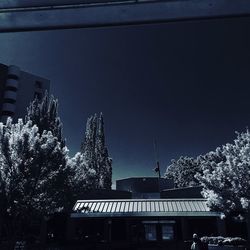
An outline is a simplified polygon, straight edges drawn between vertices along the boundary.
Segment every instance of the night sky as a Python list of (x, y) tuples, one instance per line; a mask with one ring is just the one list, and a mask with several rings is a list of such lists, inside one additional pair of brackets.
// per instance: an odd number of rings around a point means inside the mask
[(113, 179), (135, 176), (155, 176), (153, 171), (155, 159), (153, 144), (153, 139), (157, 139), (162, 173), (173, 158), (178, 158), (182, 155), (195, 156), (213, 150), (218, 146), (232, 141), (235, 136), (235, 131), (244, 131), (250, 124), (250, 18), (237, 18), (203, 21), (195, 21), (148, 25), (85, 29), (0, 34), (0, 62), (8, 65), (14, 64), (31, 73), (40, 75), (51, 80), (51, 91), (59, 100), (59, 112), (64, 125), (64, 132), (71, 155), (78, 151), (83, 137), (87, 117), (95, 113), (103, 112), (105, 121), (106, 139), (110, 155), (113, 159)]

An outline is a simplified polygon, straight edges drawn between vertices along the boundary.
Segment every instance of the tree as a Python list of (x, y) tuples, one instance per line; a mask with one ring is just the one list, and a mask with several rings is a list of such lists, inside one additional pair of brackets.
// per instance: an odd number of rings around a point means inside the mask
[(220, 162), (222, 162), (226, 161), (226, 159), (224, 155), (221, 147), (217, 147), (215, 151), (211, 151), (205, 154), (206, 155), (201, 155), (196, 158), (199, 160), (201, 168), (201, 170), (200, 174), (202, 174), (204, 168), (211, 168), (212, 171)]
[(248, 130), (243, 133), (237, 133), (237, 137), (232, 144), (227, 144), (218, 149), (217, 150), (217, 155), (220, 155), (221, 159), (217, 158), (217, 161), (213, 160), (207, 161), (203, 164), (202, 169), (203, 170), (202, 174), (197, 174), (196, 178), (198, 178), (203, 187), (203, 196), (208, 199), (208, 204), (214, 209), (229, 213), (233, 211), (243, 211), (241, 210), (249, 211), (250, 205), (250, 134)]
[(95, 168), (96, 162), (97, 162), (95, 150), (96, 148), (97, 126), (97, 118), (96, 113), (95, 115), (90, 117), (87, 119), (85, 135), (84, 139), (81, 145), (81, 152), (83, 155), (86, 162), (89, 166), (90, 167)]
[(73, 175), (71, 175), (71, 181), (72, 192), (74, 199), (79, 199), (79, 195), (80, 196), (86, 192), (93, 189), (94, 186), (95, 188), (96, 182), (96, 171), (86, 163), (83, 153), (77, 152), (74, 157), (71, 158), (70, 162), (70, 166), (72, 170)]
[(65, 145), (65, 140), (63, 137), (62, 128), (62, 124), (58, 114), (58, 100), (56, 99), (52, 96), (49, 97), (48, 92), (46, 91), (44, 96), (41, 101), (37, 98), (36, 97), (27, 109), (27, 114), (25, 118), (25, 121), (32, 121), (32, 123), (37, 125), (38, 127), (39, 133), (42, 134), (44, 130), (49, 131), (51, 131), (52, 135), (57, 137), (59, 142), (61, 142), (63, 148)]
[(173, 179), (176, 188), (177, 187), (184, 187), (195, 186), (199, 184), (199, 181), (194, 176), (198, 173), (196, 172), (201, 172), (200, 162), (199, 158), (195, 159), (191, 157), (185, 157), (181, 156), (177, 161), (173, 159), (171, 165), (169, 165), (165, 173), (165, 178)]
[(69, 186), (69, 178), (70, 170), (67, 164), (67, 147), (62, 148), (60, 143), (57, 137), (53, 135), (51, 131), (44, 131), (41, 135), (37, 126), (30, 121), (23, 123), (22, 119), (19, 119), (17, 124), (13, 124), (10, 117), (5, 125), (0, 122), (0, 190), (1, 204), (0, 217), (5, 229), (11, 242), (15, 242), (16, 236), (22, 234), (26, 235), (30, 229), (32, 221), (46, 215), (66, 209), (69, 204), (67, 197)]
[(109, 156), (107, 147), (105, 145), (104, 123), (102, 112), (99, 117), (97, 129), (96, 148), (95, 153), (96, 151), (97, 159), (97, 168), (99, 171), (99, 186), (105, 189), (111, 189), (112, 183), (112, 160)]
[(95, 173), (95, 179), (93, 187), (95, 189), (111, 189), (112, 181), (112, 161), (108, 154), (108, 150), (105, 144), (104, 124), (103, 115), (101, 114), (97, 119), (97, 115), (92, 116), (87, 120), (86, 129), (84, 140), (81, 146), (81, 153), (85, 162), (88, 167), (88, 169), (92, 169)]

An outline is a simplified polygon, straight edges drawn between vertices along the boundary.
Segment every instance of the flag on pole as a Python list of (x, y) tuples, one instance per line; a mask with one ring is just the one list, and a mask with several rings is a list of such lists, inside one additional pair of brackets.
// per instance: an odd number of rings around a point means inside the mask
[(158, 160), (156, 163), (156, 167), (154, 169), (155, 172), (158, 173), (160, 179), (161, 174), (160, 173), (160, 165)]
[(154, 168), (154, 170), (157, 174), (160, 170), (159, 166), (158, 166)]
[(155, 139), (154, 141), (154, 148), (155, 154), (156, 166), (153, 170), (156, 172), (154, 173), (158, 173), (159, 179), (161, 178), (160, 167), (158, 152), (157, 143)]

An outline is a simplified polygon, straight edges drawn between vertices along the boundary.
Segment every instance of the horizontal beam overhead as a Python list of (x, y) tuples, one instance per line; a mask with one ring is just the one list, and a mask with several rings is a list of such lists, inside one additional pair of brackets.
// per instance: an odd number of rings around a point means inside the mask
[(19, 1), (1, 0), (0, 3), (0, 8), (11, 8), (38, 7), (46, 7), (57, 6), (72, 5), (89, 4), (98, 3), (100, 4), (114, 2), (119, 2), (123, 1), (124, 2), (128, 1), (129, 2), (131, 0), (27, 0), (23, 1), (23, 0)]
[(161, 1), (157, 0), (92, 0), (45, 0), (23, 1), (15, 1), (19, 3), (1, 0), (0, 7), (0, 32), (28, 31), (58, 29), (95, 27), (100, 27), (120, 25), (156, 23), (200, 19), (245, 16), (250, 16), (250, 0), (164, 0)]

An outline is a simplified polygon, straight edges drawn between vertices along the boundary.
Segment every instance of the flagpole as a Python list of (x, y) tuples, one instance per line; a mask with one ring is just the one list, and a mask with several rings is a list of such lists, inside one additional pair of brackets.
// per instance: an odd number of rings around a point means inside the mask
[(154, 141), (154, 146), (155, 156), (156, 166), (154, 170), (156, 172), (158, 172), (158, 189), (160, 195), (160, 184), (161, 174), (160, 167), (159, 158), (157, 144), (156, 138)]
[(159, 161), (156, 162), (158, 171), (157, 170), (158, 174), (158, 178), (160, 179), (161, 178), (160, 165)]

